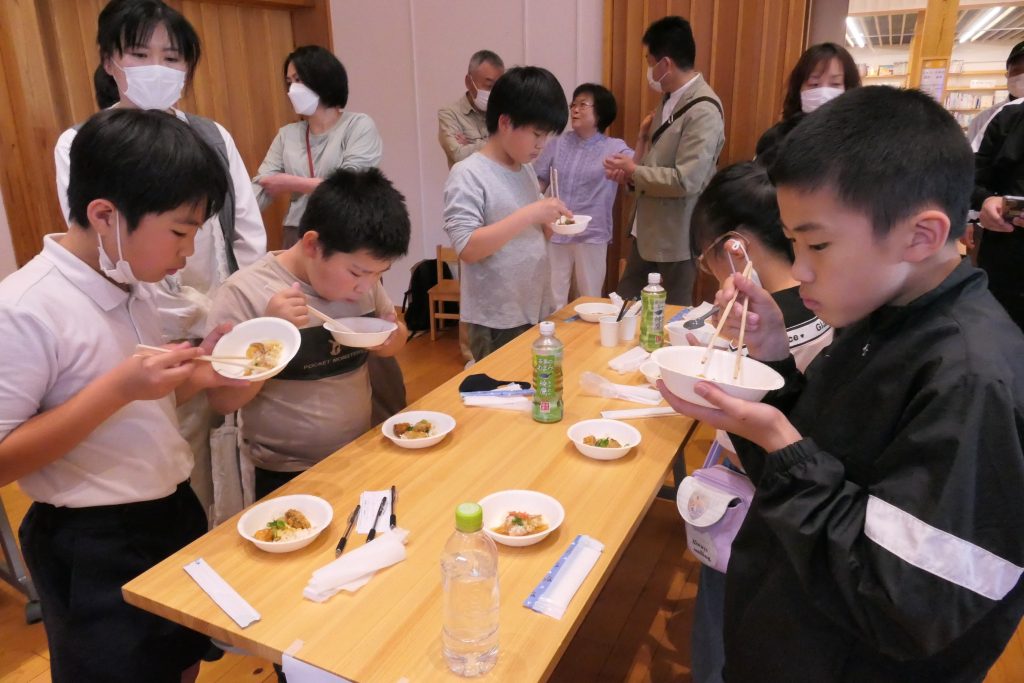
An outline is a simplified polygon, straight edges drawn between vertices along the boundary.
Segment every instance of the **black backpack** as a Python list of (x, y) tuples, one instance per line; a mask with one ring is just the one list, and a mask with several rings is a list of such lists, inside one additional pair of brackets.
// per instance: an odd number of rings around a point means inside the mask
[[(426, 259), (419, 262), (412, 268), (409, 287), (404, 294), (402, 308), (405, 322), (410, 334), (430, 329), (430, 316), (428, 291), (437, 284), (437, 264), (436, 259)], [(443, 304), (445, 313), (458, 313), (458, 304), (454, 302), (447, 302)], [(443, 272), (446, 278), (453, 277), (447, 262), (443, 266)]]

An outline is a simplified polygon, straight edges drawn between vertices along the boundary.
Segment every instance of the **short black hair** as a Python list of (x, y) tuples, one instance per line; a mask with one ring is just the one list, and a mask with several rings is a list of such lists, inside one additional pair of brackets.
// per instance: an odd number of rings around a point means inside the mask
[(573, 100), (581, 94), (588, 94), (594, 99), (594, 110), (597, 129), (603, 133), (613, 123), (617, 116), (617, 104), (614, 96), (608, 89), (601, 85), (592, 83), (585, 83), (580, 85), (573, 91)]
[(1009, 54), (1006, 61), (1006, 67), (1008, 71), (1014, 63), (1024, 58), (1024, 40), (1014, 45)]
[(324, 180), (311, 195), (299, 225), (300, 236), (310, 230), (316, 230), (325, 256), (338, 252), (351, 253), (364, 249), (380, 260), (393, 260), (407, 254), (411, 231), (410, 220), (404, 197), (378, 168), (370, 168), (356, 170), (343, 168), (335, 171)]
[(101, 12), (98, 19), (97, 40), (101, 63), (117, 54), (123, 54), (131, 48), (145, 45), (149, 41), (156, 26), (163, 24), (166, 28), (172, 46), (178, 50), (187, 66), (187, 79), (191, 81), (201, 55), (200, 41), (195, 29), (183, 15), (160, 0), (111, 0)]
[(476, 52), (471, 56), (467, 71), (468, 74), (484, 63), (489, 63), (496, 68), (504, 70), (505, 66), (503, 60), (494, 52), (490, 50), (484, 49)]
[(793, 258), (792, 245), (784, 234), (776, 197), (776, 191), (765, 167), (758, 162), (748, 161), (728, 166), (717, 172), (699, 197), (695, 206), (690, 226), (690, 248), (694, 259), (718, 238), (729, 231), (739, 231), (752, 236), (766, 248), (791, 262)]
[(165, 213), (185, 205), (202, 205), (205, 220), (219, 211), (228, 190), (229, 178), (217, 154), (190, 126), (173, 115), (161, 111), (113, 108), (96, 113), (78, 130), (70, 150), (70, 175), (68, 193), (70, 219), (82, 227), (89, 228), (88, 205), (94, 200), (107, 199), (126, 217), (128, 232), (133, 231), (145, 215)]
[(671, 59), (679, 69), (686, 70), (691, 69), (695, 66), (696, 48), (691, 25), (686, 19), (678, 16), (668, 16), (651, 23), (642, 37), (642, 43), (646, 46), (649, 53), (657, 60), (667, 57)]
[(802, 54), (789, 76), (788, 83), (783, 105), (783, 119), (788, 119), (802, 112), (801, 88), (806, 81), (822, 63), (828, 62), (838, 58), (843, 68), (844, 80), (844, 90), (849, 90), (861, 86), (861, 80), (859, 70), (853, 58), (847, 50), (841, 46), (834, 43), (826, 42), (811, 46)]
[(950, 218), (950, 240), (958, 238), (964, 230), (974, 181), (974, 155), (966, 138), (953, 116), (931, 97), (918, 90), (902, 90), (886, 86), (867, 86), (849, 91), (804, 118), (786, 137), (769, 172), (776, 187), (789, 186), (804, 192), (830, 188), (844, 205), (867, 215), (877, 236), (887, 235), (894, 224), (931, 205), (936, 205)]
[(514, 128), (529, 125), (546, 132), (561, 132), (566, 126), (568, 119), (568, 106), (563, 89), (554, 75), (545, 68), (533, 66), (523, 66), (509, 69), (496, 82), (489, 97), (486, 113), (487, 130), (491, 135), (497, 132), (500, 115), (508, 115)]
[(287, 90), (287, 73), (289, 63), (293, 64), (301, 82), (318, 95), (322, 104), (329, 107), (346, 107), (349, 94), (347, 71), (339, 59), (327, 49), (314, 45), (306, 45), (298, 48), (286, 57), (283, 70)]

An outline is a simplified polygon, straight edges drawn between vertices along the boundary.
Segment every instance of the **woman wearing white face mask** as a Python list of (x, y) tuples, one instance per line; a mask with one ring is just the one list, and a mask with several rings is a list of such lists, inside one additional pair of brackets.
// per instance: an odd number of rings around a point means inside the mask
[(287, 95), (295, 111), (303, 120), (281, 127), (252, 181), (261, 208), (266, 208), (277, 195), (290, 194), (290, 202), (283, 229), (283, 247), (288, 248), (298, 240), (297, 226), (306, 206), (308, 197), (324, 178), (339, 168), (358, 169), (378, 166), (382, 155), (382, 141), (374, 123), (368, 115), (344, 110), (348, 99), (348, 78), (344, 66), (330, 51), (318, 46), (303, 46), (290, 53), (284, 63), (284, 78)]
[(785, 137), (804, 117), (851, 88), (859, 87), (861, 83), (859, 71), (851, 55), (842, 46), (832, 43), (821, 43), (810, 47), (804, 52), (790, 74), (784, 103), (782, 120), (763, 134), (757, 144), (755, 157), (768, 167), (774, 157), (777, 147)]

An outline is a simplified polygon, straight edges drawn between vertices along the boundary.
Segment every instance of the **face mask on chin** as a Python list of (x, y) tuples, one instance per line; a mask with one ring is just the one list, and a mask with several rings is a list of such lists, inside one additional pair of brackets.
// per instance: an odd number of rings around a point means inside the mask
[(120, 213), (115, 213), (115, 227), (118, 255), (118, 260), (116, 264), (112, 263), (103, 246), (102, 237), (97, 233), (97, 238), (99, 250), (99, 265), (101, 272), (114, 282), (124, 285), (135, 287), (141, 283), (132, 270), (130, 263), (124, 259), (123, 254), (119, 219)]
[(320, 99), (316, 93), (302, 83), (294, 82), (289, 87), (288, 96), (297, 114), (307, 116), (313, 115), (319, 105)]
[(139, 108), (149, 110), (167, 110), (180, 99), (185, 84), (186, 72), (161, 65), (154, 65), (123, 67), (116, 63), (111, 62), (126, 75), (127, 88), (122, 94)]
[(808, 89), (801, 92), (801, 108), (804, 113), (810, 113), (830, 101), (843, 94), (844, 88), (828, 87), (827, 86)]

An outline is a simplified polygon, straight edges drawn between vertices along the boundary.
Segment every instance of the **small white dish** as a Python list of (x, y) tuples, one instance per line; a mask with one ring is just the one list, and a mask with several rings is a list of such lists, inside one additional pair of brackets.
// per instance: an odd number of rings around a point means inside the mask
[[(708, 323), (697, 329), (688, 329), (684, 327), (685, 319), (668, 323), (665, 328), (668, 333), (670, 345), (675, 346), (689, 346), (690, 344), (687, 338), (687, 333), (692, 333), (700, 345), (706, 346), (711, 339), (715, 331), (716, 327)], [(719, 337), (715, 339), (715, 348), (719, 348), (726, 349), (730, 348), (728, 340)]]
[[(496, 542), (511, 547), (523, 547), (538, 543), (554, 531), (563, 523), (565, 516), (564, 507), (554, 498), (546, 494), (529, 490), (506, 490), (491, 494), (478, 501), (483, 510), (483, 531)], [(520, 512), (534, 515), (541, 514), (549, 527), (543, 531), (523, 536), (510, 536), (493, 531), (495, 527), (500, 527), (509, 512)]]
[(596, 302), (592, 303), (577, 304), (574, 308), (575, 313), (584, 321), (594, 323), (598, 323), (601, 317), (612, 315), (617, 316), (621, 307), (611, 303), (605, 303)]
[[(407, 411), (395, 415), (384, 422), (381, 427), (382, 433), (399, 447), (410, 449), (421, 449), (436, 445), (457, 426), (454, 418), (444, 413), (432, 411)], [(401, 423), (415, 424), (421, 420), (427, 420), (433, 426), (429, 437), (411, 439), (395, 436), (394, 425)]]
[[(333, 508), (327, 501), (319, 497), (305, 494), (294, 494), (281, 496), (262, 501), (249, 508), (238, 520), (237, 529), (240, 535), (262, 550), (272, 553), (285, 553), (294, 551), (311, 544), (321, 532), (329, 526), (333, 518)], [(255, 532), (266, 527), (268, 523), (283, 516), (288, 509), (296, 509), (307, 517), (312, 527), (311, 532), (298, 539), (273, 542), (257, 540), (254, 536)]]
[(323, 327), (329, 331), (335, 340), (347, 347), (356, 348), (371, 348), (384, 344), (388, 338), (398, 327), (396, 323), (378, 318), (372, 317), (349, 317), (336, 319), (338, 323), (349, 329), (345, 330), (331, 322), (324, 322)]
[(246, 375), (246, 368), (233, 364), (219, 363), (215, 361), (211, 363), (215, 371), (225, 377), (250, 381), (262, 381), (273, 377), (282, 371), (298, 352), (301, 342), (301, 336), (298, 329), (291, 323), (283, 319), (274, 317), (260, 317), (240, 323), (218, 341), (213, 351), (212, 356), (231, 356), (244, 357), (251, 343), (275, 341), (282, 343), (282, 350), (278, 358), (278, 363), (272, 368)]
[(733, 379), (736, 357), (734, 352), (713, 348), (707, 364), (701, 364), (706, 348), (698, 346), (671, 346), (655, 350), (651, 357), (657, 364), (661, 378), (672, 393), (685, 400), (702, 406), (715, 407), (694, 392), (694, 386), (701, 381), (711, 382), (730, 395), (748, 401), (759, 401), (768, 391), (782, 388), (785, 378), (765, 364), (745, 356), (741, 357), (739, 380)]
[[(630, 425), (620, 421), (609, 419), (591, 419), (577, 422), (568, 429), (567, 435), (582, 455), (599, 460), (614, 460), (625, 456), (630, 450), (641, 442), (641, 435), (639, 431)], [(583, 439), (588, 436), (593, 436), (599, 439), (608, 437), (614, 439), (623, 445), (617, 448), (584, 444)]]
[(553, 230), (556, 234), (568, 236), (576, 235), (585, 231), (592, 218), (591, 216), (577, 214), (573, 216), (572, 223), (562, 223), (560, 219), (551, 225)]
[(660, 371), (657, 362), (651, 359), (648, 359), (642, 363), (639, 367), (640, 372), (643, 374), (648, 383), (654, 386), (660, 378)]

